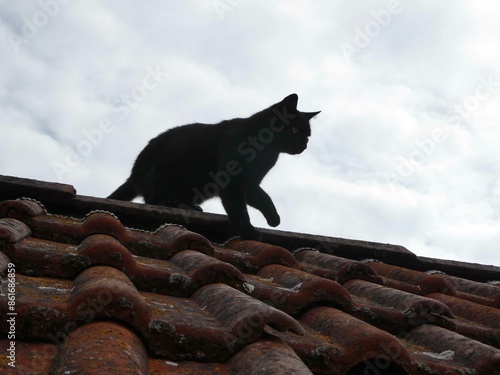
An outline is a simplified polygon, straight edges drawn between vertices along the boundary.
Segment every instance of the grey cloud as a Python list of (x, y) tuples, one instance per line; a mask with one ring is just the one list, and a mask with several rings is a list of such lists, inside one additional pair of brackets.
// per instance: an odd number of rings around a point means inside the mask
[[(84, 131), (92, 131), (106, 118), (114, 126), (64, 178), (82, 194), (105, 196), (127, 175), (135, 157), (148, 140), (169, 127), (195, 121), (212, 122), (253, 113), (295, 91), (299, 94), (299, 109), (323, 111), (313, 122), (310, 146), (301, 156), (281, 158), (264, 182), (282, 215), (281, 229), (402, 244), (417, 254), (500, 264), (496, 249), (500, 228), (498, 172), (500, 167), (498, 117), (499, 87), (493, 87), (487, 99), (474, 99), (479, 77), (500, 81), (497, 58), (479, 53), (499, 30), (471, 1), (417, 2), (401, 1), (401, 9), (349, 60), (342, 51), (341, 43), (352, 43), (358, 28), (362, 30), (387, 8), (390, 1), (239, 2), (221, 16), (210, 1), (130, 2), (69, 2), (47, 19), (47, 24), (37, 28), (34, 36), (14, 48), (9, 36), (22, 36), (25, 19), (32, 22), (36, 12), (44, 12), (38, 1), (13, 2), (0, 10), (0, 51), (4, 59), (0, 71), (0, 132), (9, 136), (0, 138), (1, 154), (0, 173), (56, 181), (52, 163), (63, 160), (85, 140)], [(148, 68), (159, 64), (171, 75), (139, 101), (130, 101), (127, 108), (125, 97), (141, 86)], [(458, 115), (455, 106), (477, 104), (477, 108)], [(223, 212), (219, 202), (207, 202), (205, 210)], [(432, 136), (437, 129), (448, 136), (438, 143)], [(267, 226), (259, 213), (251, 212), (257, 225)]]

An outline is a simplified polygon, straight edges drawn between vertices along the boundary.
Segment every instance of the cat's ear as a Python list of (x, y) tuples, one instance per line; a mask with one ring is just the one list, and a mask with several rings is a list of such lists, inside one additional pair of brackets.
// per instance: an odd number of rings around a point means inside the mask
[(318, 111), (314, 112), (301, 112), (302, 115), (309, 120), (313, 118), (313, 117), (317, 115), (322, 111)]
[(290, 95), (283, 99), (282, 103), (290, 110), (295, 111), (297, 110), (298, 96), (298, 95), (294, 93)]

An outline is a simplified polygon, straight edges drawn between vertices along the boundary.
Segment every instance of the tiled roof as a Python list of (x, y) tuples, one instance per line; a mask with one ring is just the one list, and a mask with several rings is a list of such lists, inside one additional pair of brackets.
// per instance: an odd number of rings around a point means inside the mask
[[(263, 230), (263, 242), (230, 239), (231, 229), (225, 216), (80, 196), (71, 186), (0, 176), (0, 270), (3, 274), (0, 301), (0, 374), (362, 374), (500, 374), (500, 286), (500, 267), (489, 266), (419, 257), (400, 246), (268, 230)], [(14, 353), (11, 341), (8, 334), (15, 334)], [(15, 269), (15, 285), (8, 281)]]

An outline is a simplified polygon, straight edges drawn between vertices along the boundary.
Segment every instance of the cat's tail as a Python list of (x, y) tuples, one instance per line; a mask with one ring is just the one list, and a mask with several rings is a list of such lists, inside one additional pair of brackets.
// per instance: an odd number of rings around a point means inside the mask
[(130, 177), (128, 180), (115, 190), (112, 194), (108, 196), (108, 199), (114, 199), (126, 201), (130, 201), (137, 197), (137, 193), (130, 179)]

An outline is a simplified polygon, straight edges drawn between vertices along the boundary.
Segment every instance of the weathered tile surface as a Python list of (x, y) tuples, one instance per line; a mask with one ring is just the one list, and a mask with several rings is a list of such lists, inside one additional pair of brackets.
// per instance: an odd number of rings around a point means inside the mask
[[(0, 295), (0, 373), (5, 374), (324, 374), (500, 374), (500, 287), (491, 281), (500, 280), (499, 267), (448, 262), (418, 257), (400, 246), (329, 238), (266, 230), (262, 242), (230, 239), (230, 228), (221, 216), (78, 196), (70, 186), (0, 176), (0, 266), (2, 289)], [(9, 302), (9, 270), (15, 272), (15, 305)], [(15, 368), (13, 364), (12, 340), (15, 348)]]

